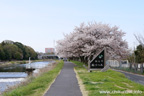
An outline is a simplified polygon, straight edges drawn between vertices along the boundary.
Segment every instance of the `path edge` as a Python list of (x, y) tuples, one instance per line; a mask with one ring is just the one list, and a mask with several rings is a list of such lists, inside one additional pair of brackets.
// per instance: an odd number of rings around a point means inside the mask
[(57, 78), (60, 74), (62, 70), (61, 68), (61, 70), (56, 77), (50, 84), (50, 85), (43, 94), (42, 96), (46, 96), (45, 95), (48, 91)]
[(75, 72), (78, 83), (78, 84), (80, 88), (80, 90), (82, 94), (82, 96), (88, 96), (88, 91), (85, 90), (85, 87), (82, 81), (78, 75), (78, 74), (75, 68), (74, 67), (74, 72)]

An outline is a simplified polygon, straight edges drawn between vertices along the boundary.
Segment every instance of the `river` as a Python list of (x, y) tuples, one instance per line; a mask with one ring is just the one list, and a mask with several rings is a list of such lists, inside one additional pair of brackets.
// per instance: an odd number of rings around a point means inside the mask
[(29, 64), (15, 64), (13, 65), (0, 67), (0, 94), (10, 87), (16, 85), (20, 83), (24, 80), (25, 80), (25, 79), (28, 75), (25, 71), (27, 67), (35, 68), (34, 73), (39, 71), (38, 70), (38, 69), (43, 68), (49, 64), (53, 63), (55, 61), (43, 61), (41, 62), (36, 62)]

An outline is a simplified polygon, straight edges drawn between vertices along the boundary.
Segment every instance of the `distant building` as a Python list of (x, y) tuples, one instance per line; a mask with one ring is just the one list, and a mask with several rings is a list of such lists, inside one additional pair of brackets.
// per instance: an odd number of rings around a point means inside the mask
[(53, 48), (45, 48), (45, 53), (55, 53), (55, 49)]
[(120, 64), (117, 60), (108, 60), (107, 63), (108, 63), (110, 67), (119, 67), (128, 68), (129, 67), (129, 63), (128, 60), (121, 60)]

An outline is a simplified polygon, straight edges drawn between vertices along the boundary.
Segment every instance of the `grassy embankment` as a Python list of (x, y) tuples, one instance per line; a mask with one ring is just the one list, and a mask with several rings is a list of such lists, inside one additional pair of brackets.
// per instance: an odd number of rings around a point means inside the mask
[[(6, 61), (0, 62), (0, 66), (4, 66), (17, 64), (24, 64), (29, 63), (29, 60), (15, 60), (13, 61)], [(42, 61), (44, 60), (31, 60), (31, 62), (37, 62)]]
[(53, 69), (43, 73), (37, 77), (33, 79), (32, 80), (32, 81), (25, 85), (20, 86), (13, 90), (9, 92), (4, 93), (3, 96), (43, 96), (45, 92), (46, 90), (47, 92), (47, 90), (53, 81), (57, 76), (62, 68), (64, 63), (62, 62), (64, 61), (57, 61), (57, 64), (56, 65)]
[[(136, 83), (127, 79), (123, 74), (109, 69), (108, 71), (104, 72), (95, 71), (91, 72), (91, 73), (86, 70), (83, 66), (83, 63), (76, 61), (71, 61), (77, 65), (77, 67), (75, 67), (76, 73), (77, 71), (78, 76), (82, 82), (81, 86), (82, 86), (86, 87), (82, 89), (86, 89), (83, 91), (87, 91), (85, 93), (88, 93), (88, 96), (144, 96), (144, 86)], [(87, 96), (86, 94), (84, 95)], [(101, 92), (103, 93), (100, 93)]]

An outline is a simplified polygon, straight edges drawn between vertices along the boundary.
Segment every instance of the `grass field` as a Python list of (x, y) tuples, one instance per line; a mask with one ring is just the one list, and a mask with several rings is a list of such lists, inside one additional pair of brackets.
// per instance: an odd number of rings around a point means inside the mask
[(86, 91), (88, 92), (88, 96), (144, 96), (144, 86), (131, 81), (126, 78), (123, 74), (109, 69), (108, 71), (104, 72), (97, 71), (89, 72), (83, 67), (83, 63), (76, 61), (71, 61), (77, 65), (77, 67), (75, 67), (75, 69), (78, 74), (78, 75), (80, 78), (81, 79)]
[(57, 64), (55, 68), (49, 71), (42, 74), (34, 79), (29, 83), (26, 85), (21, 86), (13, 90), (2, 95), (3, 96), (43, 96), (44, 93), (48, 88), (53, 81), (55, 79), (62, 68), (64, 63), (62, 62), (64, 61), (57, 61), (58, 64)]

